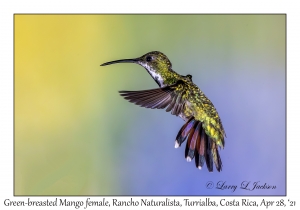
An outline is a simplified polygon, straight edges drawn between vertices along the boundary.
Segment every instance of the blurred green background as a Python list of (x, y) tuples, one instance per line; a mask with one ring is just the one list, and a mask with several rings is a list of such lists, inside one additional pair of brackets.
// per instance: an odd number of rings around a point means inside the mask
[[(286, 190), (285, 127), (285, 15), (14, 15), (15, 113), (15, 195), (240, 195), (284, 195)], [(192, 74), (193, 80), (211, 100), (217, 108), (227, 134), (225, 149), (220, 152), (224, 167), (221, 173), (209, 173), (205, 167), (201, 171), (195, 168), (194, 163), (187, 163), (184, 157), (184, 148), (174, 149), (174, 141), (178, 131), (183, 124), (182, 120), (160, 110), (145, 109), (129, 103), (117, 94), (119, 90), (138, 90), (156, 88), (157, 85), (142, 67), (132, 64), (120, 64), (100, 68), (101, 63), (117, 59), (138, 57), (154, 49), (166, 54), (172, 62), (174, 70), (183, 75)], [(276, 185), (274, 190), (235, 191), (212, 189), (206, 189), (205, 185), (209, 181), (218, 182), (219, 180), (238, 185), (245, 180)]]

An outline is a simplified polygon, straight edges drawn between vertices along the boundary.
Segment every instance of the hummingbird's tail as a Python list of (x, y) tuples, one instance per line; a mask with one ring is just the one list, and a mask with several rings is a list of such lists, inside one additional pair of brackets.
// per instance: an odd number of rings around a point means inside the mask
[(187, 138), (187, 142), (185, 150), (185, 157), (189, 162), (195, 157), (196, 168), (202, 169), (205, 161), (209, 172), (213, 171), (213, 162), (214, 162), (217, 170), (220, 171), (222, 170), (222, 162), (218, 150), (218, 148), (215, 141), (206, 134), (201, 122), (191, 117), (182, 127), (178, 133), (175, 143), (175, 148), (178, 148)]

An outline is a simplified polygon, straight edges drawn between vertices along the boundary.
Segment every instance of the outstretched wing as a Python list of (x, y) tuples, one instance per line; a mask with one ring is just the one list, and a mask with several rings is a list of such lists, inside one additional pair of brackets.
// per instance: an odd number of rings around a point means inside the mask
[(161, 88), (147, 90), (135, 91), (119, 91), (120, 95), (130, 102), (145, 108), (158, 109), (162, 109), (166, 108), (167, 112), (171, 111), (171, 114), (178, 116), (181, 112), (183, 108), (186, 101), (186, 90), (187, 88), (185, 84), (182, 80), (178, 80), (175, 84)]

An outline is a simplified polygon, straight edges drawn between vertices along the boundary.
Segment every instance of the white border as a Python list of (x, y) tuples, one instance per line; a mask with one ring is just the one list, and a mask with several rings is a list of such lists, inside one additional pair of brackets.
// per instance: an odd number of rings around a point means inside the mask
[[(27, 197), (13, 197), (13, 13), (123, 13), (198, 13), (264, 13), (287, 13), (287, 103), (287, 159), (288, 163), (287, 168), (287, 197), (266, 197), (266, 199), (275, 200), (286, 199), (296, 200), (299, 207), (300, 203), (299, 196), (296, 195), (300, 188), (300, 183), (297, 178), (299, 174), (299, 139), (297, 131), (299, 128), (298, 123), (300, 118), (299, 113), (300, 108), (299, 99), (299, 74), (300, 70), (299, 65), (300, 58), (299, 45), (300, 36), (299, 29), (299, 9), (297, 1), (265, 1), (261, 0), (241, 1), (169, 1), (156, 0), (140, 1), (134, 1), (130, 0), (122, 1), (61, 1), (53, 0), (48, 2), (35, 0), (27, 1), (18, 0), (12, 1), (3, 0), (0, 4), (0, 26), (1, 30), (0, 37), (0, 102), (0, 164), (1, 168), (0, 191), (0, 209), (14, 209), (14, 207), (6, 207), (3, 205), (4, 199), (8, 198), (14, 200), (27, 200)], [(72, 200), (85, 200), (85, 197), (72, 197)], [(250, 197), (250, 199), (260, 201), (264, 197)], [(217, 201), (223, 197), (212, 197)], [(224, 197), (228, 200), (233, 200), (233, 197)], [(243, 197), (235, 197), (238, 201)], [(175, 197), (180, 200), (183, 197)], [(38, 197), (42, 199), (47, 197)]]

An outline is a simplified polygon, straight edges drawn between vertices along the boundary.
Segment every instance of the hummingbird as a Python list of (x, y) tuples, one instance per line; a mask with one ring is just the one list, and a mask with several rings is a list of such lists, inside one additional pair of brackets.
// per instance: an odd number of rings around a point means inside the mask
[(185, 151), (185, 158), (189, 163), (195, 157), (195, 164), (197, 168), (201, 169), (205, 163), (209, 172), (213, 172), (213, 162), (218, 172), (222, 171), (222, 162), (219, 153), (218, 148), (224, 148), (225, 143), (224, 139), (226, 136), (221, 120), (217, 111), (213, 104), (193, 82), (191, 74), (184, 76), (177, 73), (172, 69), (172, 64), (166, 55), (158, 51), (152, 51), (138, 58), (115, 60), (101, 64), (100, 66), (105, 66), (120, 63), (132, 63), (137, 64), (145, 68), (146, 70), (158, 85), (160, 87), (154, 89), (135, 91), (119, 91), (120, 95), (130, 102), (145, 108), (158, 109), (165, 109), (173, 115), (178, 116), (186, 121), (177, 134), (175, 142), (175, 148), (180, 147), (183, 142), (187, 140)]

